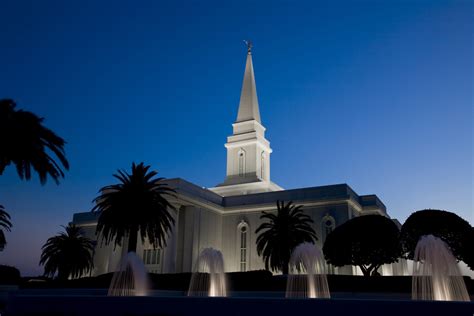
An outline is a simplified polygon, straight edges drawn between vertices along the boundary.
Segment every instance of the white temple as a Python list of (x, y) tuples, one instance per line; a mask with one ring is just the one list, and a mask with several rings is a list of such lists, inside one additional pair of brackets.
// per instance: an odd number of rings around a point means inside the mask
[[(373, 213), (387, 216), (386, 207), (376, 195), (359, 195), (346, 184), (342, 184), (286, 190), (271, 181), (270, 156), (272, 152), (269, 141), (265, 137), (265, 129), (261, 121), (250, 46), (247, 55), (239, 107), (236, 121), (232, 124), (234, 132), (227, 139), (227, 167), (224, 181), (212, 188), (207, 189), (180, 178), (168, 179), (169, 185), (177, 191), (177, 197), (171, 201), (176, 207), (174, 230), (167, 240), (167, 246), (163, 249), (153, 249), (149, 244), (139, 244), (136, 249), (149, 271), (157, 273), (168, 273), (191, 272), (200, 251), (205, 248), (212, 247), (222, 251), (226, 272), (264, 269), (263, 259), (257, 255), (255, 230), (261, 223), (260, 216), (262, 211), (276, 210), (276, 200), (292, 201), (297, 205), (302, 205), (304, 210), (314, 221), (314, 228), (319, 239), (317, 243), (321, 248), (327, 235), (338, 225), (354, 217)], [(92, 276), (114, 271), (118, 265), (123, 249), (118, 247), (114, 250), (113, 245), (103, 246), (98, 242), (94, 257), (94, 268)], [(97, 214), (86, 212), (74, 214), (73, 223), (83, 228), (88, 238), (97, 239), (95, 234)], [(349, 266), (340, 268), (330, 267), (330, 273), (359, 274), (355, 267)], [(382, 274), (398, 274), (394, 265), (383, 268)]]

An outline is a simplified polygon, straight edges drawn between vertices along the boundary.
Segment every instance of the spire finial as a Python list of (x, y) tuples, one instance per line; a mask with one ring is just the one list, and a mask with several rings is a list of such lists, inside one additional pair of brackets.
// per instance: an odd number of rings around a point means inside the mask
[(249, 54), (251, 54), (251, 50), (253, 46), (252, 42), (249, 40), (244, 40), (243, 42), (246, 44), (247, 48), (248, 55)]

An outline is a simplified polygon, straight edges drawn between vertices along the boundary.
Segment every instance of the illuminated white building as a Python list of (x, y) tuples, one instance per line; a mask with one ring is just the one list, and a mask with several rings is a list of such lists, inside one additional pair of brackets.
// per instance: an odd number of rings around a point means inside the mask
[[(224, 182), (212, 188), (207, 189), (179, 178), (168, 180), (170, 186), (176, 190), (178, 196), (171, 201), (176, 207), (174, 230), (169, 237), (165, 248), (154, 250), (151, 246), (139, 244), (136, 251), (142, 256), (149, 271), (160, 273), (190, 272), (197, 257), (202, 249), (209, 247), (221, 250), (223, 254), (226, 272), (264, 269), (263, 259), (257, 255), (255, 229), (263, 222), (259, 218), (262, 211), (276, 210), (276, 200), (292, 201), (297, 205), (302, 205), (304, 210), (314, 221), (314, 228), (319, 239), (317, 243), (321, 247), (328, 233), (338, 225), (354, 217), (367, 214), (378, 214), (387, 216), (385, 206), (376, 195), (358, 195), (346, 184), (342, 184), (286, 190), (271, 181), (270, 174), (270, 157), (272, 152), (269, 141), (265, 137), (265, 128), (261, 122), (251, 52), (249, 48), (247, 57), (239, 107), (236, 121), (232, 124), (234, 132), (228, 138), (225, 146), (227, 150), (227, 167)], [(94, 260), (94, 275), (115, 271), (123, 250), (119, 246), (114, 250), (112, 245), (102, 247), (99, 242), (96, 249)], [(88, 212), (74, 214), (73, 223), (83, 227), (88, 237), (96, 239), (95, 230), (97, 214)], [(350, 266), (330, 270), (337, 273), (352, 274), (356, 271)]]

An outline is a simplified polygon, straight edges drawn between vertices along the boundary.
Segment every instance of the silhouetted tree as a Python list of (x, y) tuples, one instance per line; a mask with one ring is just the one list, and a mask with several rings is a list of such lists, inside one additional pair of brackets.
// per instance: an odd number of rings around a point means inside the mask
[(467, 233), (463, 242), (462, 255), (463, 261), (469, 266), (471, 270), (474, 270), (474, 227), (471, 227), (470, 231)]
[(294, 206), (291, 201), (285, 205), (283, 201), (277, 201), (277, 213), (262, 212), (260, 219), (264, 219), (269, 221), (261, 224), (256, 230), (256, 234), (260, 233), (257, 238), (257, 249), (258, 255), (263, 257), (265, 264), (266, 270), (280, 271), (284, 274), (288, 274), (290, 256), (294, 249), (300, 244), (304, 242), (314, 243), (317, 239), (316, 233), (310, 225), (314, 222), (308, 215), (304, 214), (300, 206)]
[(402, 226), (400, 237), (402, 248), (407, 258), (413, 259), (414, 252), (417, 244), (421, 236), (426, 235), (433, 235), (441, 239), (447, 243), (455, 257), (459, 260), (463, 260), (464, 253), (463, 249), (467, 234), (471, 231), (472, 228), (469, 223), (454, 213), (448, 211), (427, 209), (418, 211), (411, 214)]
[(42, 248), (42, 254), (40, 260), (40, 265), (44, 265), (44, 275), (53, 277), (58, 272), (58, 279), (65, 280), (69, 278), (76, 278), (89, 272), (93, 267), (93, 254), (95, 242), (88, 238), (83, 236), (81, 228), (72, 224), (65, 227), (65, 231), (56, 236), (49, 238), (46, 243)]
[(146, 166), (142, 163), (137, 165), (133, 162), (131, 175), (120, 169), (114, 176), (120, 183), (103, 187), (100, 191), (100, 195), (94, 200), (96, 204), (92, 211), (100, 213), (96, 230), (97, 234), (102, 236), (102, 240), (107, 244), (113, 241), (115, 246), (121, 245), (124, 238), (128, 237), (128, 252), (136, 252), (138, 233), (140, 233), (142, 243), (146, 237), (155, 248), (165, 246), (167, 237), (173, 226), (175, 221), (170, 211), (175, 209), (166, 198), (174, 196), (175, 191), (168, 187), (163, 178), (154, 178), (157, 173), (156, 171), (149, 171), (150, 166)]
[(4, 234), (4, 230), (9, 231), (11, 230), (12, 225), (10, 221), (10, 215), (7, 213), (2, 205), (0, 205), (0, 251), (4, 251), (3, 250), (6, 245), (6, 239)]
[[(57, 184), (64, 175), (61, 165), (67, 170), (69, 166), (68, 162), (65, 157), (64, 148), (65, 141), (49, 129), (42, 125), (43, 119), (31, 112), (20, 110), (15, 110), (16, 105), (14, 101), (9, 99), (2, 99), (0, 102), (0, 176), (8, 165), (15, 164), (19, 178), (29, 180), (31, 177), (31, 169), (37, 172), (39, 176), (41, 184), (45, 184), (48, 174)], [(51, 152), (59, 161), (59, 163), (53, 159)]]
[(366, 215), (358, 217), (352, 219), (335, 228), (327, 237), (323, 247), (323, 253), (328, 263), (337, 266), (352, 265), (359, 266), (365, 276), (377, 275), (377, 270), (381, 265), (396, 262), (401, 255), (401, 249), (399, 241), (399, 230), (395, 223), (390, 219), (384, 216), (378, 215)]
[(20, 285), (22, 283), (20, 271), (16, 268), (12, 266), (4, 265), (0, 265), (0, 284), (16, 285)]

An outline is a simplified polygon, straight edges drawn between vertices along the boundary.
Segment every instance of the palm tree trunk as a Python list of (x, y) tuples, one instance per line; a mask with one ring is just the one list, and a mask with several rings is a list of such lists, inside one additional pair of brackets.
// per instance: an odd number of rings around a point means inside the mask
[(136, 229), (131, 229), (129, 234), (128, 243), (128, 247), (127, 252), (136, 252), (137, 246), (137, 240), (138, 230)]

